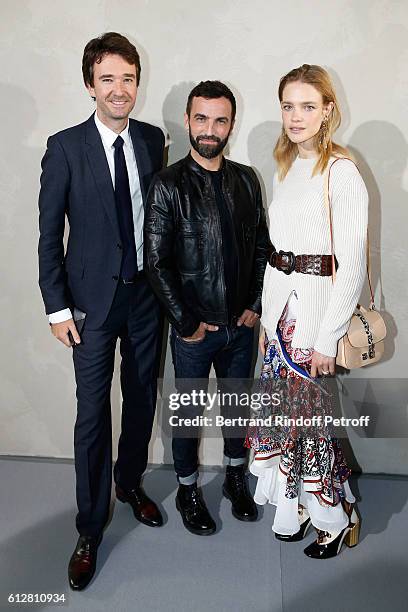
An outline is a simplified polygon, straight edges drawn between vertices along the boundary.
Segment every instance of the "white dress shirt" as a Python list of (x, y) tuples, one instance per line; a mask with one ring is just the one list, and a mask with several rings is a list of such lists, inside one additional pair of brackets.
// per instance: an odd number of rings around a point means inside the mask
[[(96, 126), (101, 137), (111, 176), (113, 187), (115, 186), (114, 148), (113, 144), (119, 135), (123, 138), (124, 142), (123, 148), (127, 169), (132, 203), (134, 230), (138, 270), (143, 270), (143, 234), (144, 212), (139, 176), (135, 155), (129, 129), (129, 120), (123, 131), (119, 134), (113, 131), (100, 121), (95, 111), (94, 117)], [(65, 309), (49, 314), (49, 322), (53, 324), (65, 321), (73, 317), (70, 308)]]

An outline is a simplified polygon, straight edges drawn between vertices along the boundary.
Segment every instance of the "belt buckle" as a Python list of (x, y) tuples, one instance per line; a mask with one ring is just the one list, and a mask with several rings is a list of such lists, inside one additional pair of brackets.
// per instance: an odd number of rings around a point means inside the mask
[(126, 279), (122, 278), (122, 281), (124, 285), (130, 285), (135, 283), (135, 278), (131, 279)]
[(269, 262), (272, 267), (276, 267), (276, 258), (278, 254), (279, 253), (275, 250), (270, 254), (269, 261)]
[(295, 269), (296, 262), (294, 253), (290, 251), (286, 252), (281, 250), (278, 252), (282, 262), (280, 268), (281, 271), (288, 275), (292, 273)]

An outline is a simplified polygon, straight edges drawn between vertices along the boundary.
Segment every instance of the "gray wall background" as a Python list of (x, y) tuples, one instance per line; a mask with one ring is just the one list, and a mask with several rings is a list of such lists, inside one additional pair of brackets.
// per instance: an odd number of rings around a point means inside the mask
[[(280, 75), (305, 62), (323, 64), (334, 78), (343, 111), (343, 122), (336, 140), (351, 147), (359, 161), (370, 195), (370, 220), (373, 272), (377, 303), (385, 313), (389, 331), (386, 360), (370, 369), (352, 373), (348, 378), (389, 379), (380, 400), (377, 392), (370, 395), (381, 419), (392, 423), (397, 405), (406, 415), (407, 323), (407, 199), (408, 7), (404, 0), (341, 0), (337, 2), (294, 0), (208, 0), (203, 4), (179, 0), (86, 0), (19, 0), (0, 4), (0, 46), (3, 68), (0, 78), (2, 128), (0, 180), (1, 214), (1, 327), (2, 333), (0, 454), (72, 458), (72, 430), (75, 417), (74, 379), (70, 352), (51, 337), (37, 284), (37, 204), (40, 164), (48, 135), (85, 119), (94, 109), (81, 80), (81, 56), (87, 40), (107, 30), (124, 32), (138, 47), (142, 62), (142, 80), (134, 116), (162, 127), (169, 134), (171, 163), (186, 154), (188, 146), (182, 122), (187, 93), (198, 80), (219, 78), (229, 84), (236, 94), (238, 103), (237, 123), (228, 153), (233, 159), (255, 166), (263, 183), (266, 204), (270, 201), (273, 170), (272, 149), (281, 125), (276, 92)], [(367, 472), (408, 473), (408, 453), (405, 438), (361, 439), (351, 432), (350, 439), (356, 462)], [(151, 462), (170, 462), (169, 439), (162, 440), (156, 426), (151, 447)], [(202, 447), (203, 462), (218, 465), (222, 457), (220, 441), (206, 440)], [(112, 391), (114, 434), (117, 439), (120, 410), (120, 391), (116, 375)], [(167, 353), (165, 374), (172, 377), (171, 359)]]

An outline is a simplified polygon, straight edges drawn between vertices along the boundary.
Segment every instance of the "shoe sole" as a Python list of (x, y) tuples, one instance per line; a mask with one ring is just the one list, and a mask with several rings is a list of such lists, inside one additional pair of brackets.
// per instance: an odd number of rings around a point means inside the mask
[(176, 497), (176, 507), (180, 514), (184, 525), (187, 530), (191, 533), (195, 535), (204, 536), (208, 536), (214, 534), (216, 531), (216, 526), (212, 529), (204, 530), (204, 531), (196, 529), (195, 529), (188, 524), (184, 517), (178, 501)]
[[(257, 514), (253, 517), (244, 517), (236, 513), (232, 505), (231, 510), (231, 511), (233, 515), (236, 519), (241, 521), (244, 522), (255, 522), (258, 518), (258, 514)], [(223, 486), (223, 494), (225, 498), (232, 502), (231, 496), (228, 493)]]

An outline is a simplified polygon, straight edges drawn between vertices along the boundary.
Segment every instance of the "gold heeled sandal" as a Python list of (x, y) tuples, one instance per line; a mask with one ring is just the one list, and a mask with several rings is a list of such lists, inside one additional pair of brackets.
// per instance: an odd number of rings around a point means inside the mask
[[(343, 506), (349, 518), (349, 525), (350, 529), (347, 534), (344, 541), (348, 547), (353, 547), (357, 545), (359, 541), (360, 527), (360, 519), (353, 504), (349, 504), (348, 502), (344, 502)], [(348, 504), (348, 507), (345, 507), (345, 504)]]
[(360, 520), (353, 504), (346, 502), (341, 502), (349, 520), (349, 524), (340, 532), (335, 535), (324, 531), (318, 530), (318, 536), (317, 540), (304, 549), (304, 553), (309, 557), (317, 559), (327, 559), (337, 556), (340, 552), (344, 543), (350, 547), (356, 546), (358, 542), (360, 529)]

